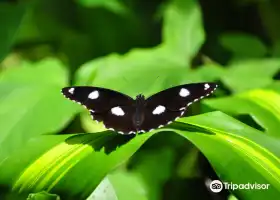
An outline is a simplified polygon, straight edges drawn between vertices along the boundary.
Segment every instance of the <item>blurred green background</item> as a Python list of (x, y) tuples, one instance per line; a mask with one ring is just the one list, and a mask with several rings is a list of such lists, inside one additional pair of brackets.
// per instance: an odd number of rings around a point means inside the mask
[[(279, 74), (280, 64), (280, 1), (274, 0), (152, 0), (9, 0), (1, 0), (0, 6), (0, 200), (34, 199), (115, 200), (178, 200), (184, 199), (219, 200), (247, 200), (278, 199), (280, 195), (280, 93)], [(147, 96), (178, 84), (198, 82), (215, 80), (219, 85), (218, 90), (211, 96), (191, 106), (185, 116), (167, 127), (137, 136), (123, 136), (104, 129), (102, 125), (91, 120), (88, 111), (63, 97), (60, 92), (61, 88), (71, 85), (91, 85), (109, 88), (125, 93), (134, 97), (141, 92)], [(229, 183), (242, 184), (250, 183), (269, 184), (268, 190), (224, 189), (216, 194), (209, 189), (210, 180), (218, 180)]]

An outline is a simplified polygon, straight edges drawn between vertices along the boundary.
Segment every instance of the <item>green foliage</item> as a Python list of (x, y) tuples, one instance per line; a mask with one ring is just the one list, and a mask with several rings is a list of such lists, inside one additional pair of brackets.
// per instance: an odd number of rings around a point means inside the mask
[[(230, 190), (229, 199), (277, 199), (280, 193), (280, 149), (278, 128), (280, 123), (280, 87), (278, 74), (280, 65), (279, 54), (279, 30), (275, 28), (280, 17), (271, 4), (256, 2), (259, 14), (270, 41), (270, 46), (259, 34), (242, 30), (230, 31), (223, 27), (216, 29), (208, 14), (196, 0), (187, 0), (155, 1), (151, 3), (139, 0), (127, 1), (111, 0), (105, 1), (93, 0), (60, 1), (51, 0), (5, 3), (0, 4), (1, 45), (0, 50), (1, 67), (0, 80), (0, 199), (98, 199), (123, 200), (127, 199), (158, 200), (169, 194), (175, 199), (180, 199), (181, 192), (187, 199), (202, 198), (197, 197), (205, 187), (200, 187), (194, 192), (184, 183), (202, 179), (202, 186), (206, 178), (215, 176), (224, 182), (269, 184), (268, 190)], [(92, 121), (87, 111), (80, 106), (64, 98), (60, 92), (61, 88), (70, 85), (93, 85), (117, 90), (132, 96), (142, 93), (147, 96), (169, 87), (180, 84), (201, 81), (219, 81), (220, 88), (212, 97), (191, 106), (188, 115), (165, 127), (145, 134), (126, 137), (107, 130), (103, 126)], [(178, 184), (183, 190), (173, 190), (169, 182)], [(211, 164), (207, 169), (201, 160), (201, 156)], [(251, 4), (241, 0), (238, 9), (242, 7), (242, 3)], [(272, 16), (276, 17), (278, 21), (272, 20)], [(222, 55), (216, 57), (217, 52)]]
[(273, 78), (274, 74), (276, 74), (280, 67), (280, 59), (262, 59), (260, 60), (249, 60), (237, 62), (234, 63), (227, 68), (227, 72), (221, 77), (224, 84), (230, 89), (234, 92), (242, 92), (253, 89), (266, 87), (274, 82)]
[(38, 192), (40, 193), (30, 194), (27, 199), (28, 200), (60, 200), (59, 196), (52, 194), (50, 194), (46, 192)]
[(251, 58), (255, 58), (264, 57), (268, 52), (268, 51), (265, 45), (256, 37), (251, 35), (240, 33), (228, 33), (230, 34), (225, 34), (221, 36), (221, 44), (226, 48), (231, 51), (234, 57), (232, 58), (237, 59), (243, 59), (241, 58), (247, 59), (251, 57)]
[(24, 15), (27, 10), (30, 3), (28, 4), (14, 4), (2, 3), (1, 1), (0, 6), (0, 23), (2, 28), (0, 30), (0, 41), (1, 45), (0, 52), (0, 60), (2, 61), (9, 51), (12, 44), (14, 42), (15, 36), (23, 19)]
[(59, 92), (61, 88), (67, 84), (67, 74), (61, 63), (56, 60), (49, 59), (33, 64), (25, 62), (16, 68), (3, 72), (0, 76), (0, 90), (2, 94), (0, 100), (1, 117), (0, 124), (1, 128), (0, 141), (1, 145), (0, 147), (1, 151), (0, 160), (5, 159), (6, 156), (15, 151), (25, 142), (30, 138), (38, 135), (56, 132), (62, 129), (71, 119), (78, 110), (78, 106), (65, 101)]

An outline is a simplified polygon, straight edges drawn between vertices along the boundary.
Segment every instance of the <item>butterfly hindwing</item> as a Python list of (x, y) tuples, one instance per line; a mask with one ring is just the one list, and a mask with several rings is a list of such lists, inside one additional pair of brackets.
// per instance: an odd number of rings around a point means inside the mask
[(142, 125), (141, 124), (141, 128), (140, 128), (142, 132), (146, 132), (159, 128), (163, 127), (163, 126), (168, 124), (175, 120), (177, 117), (181, 115), (181, 111), (176, 111), (164, 110), (164, 112), (160, 114), (153, 114), (153, 112), (156, 108), (151, 112), (151, 109), (146, 108), (144, 112), (145, 114), (145, 118)]
[(107, 112), (99, 113), (95, 113), (91, 112), (92, 117), (94, 120), (101, 121), (104, 123), (105, 128), (115, 131), (122, 134), (130, 134), (134, 133), (135, 134), (137, 132), (133, 124), (133, 120), (132, 119), (135, 112), (135, 107), (131, 106), (117, 106)]

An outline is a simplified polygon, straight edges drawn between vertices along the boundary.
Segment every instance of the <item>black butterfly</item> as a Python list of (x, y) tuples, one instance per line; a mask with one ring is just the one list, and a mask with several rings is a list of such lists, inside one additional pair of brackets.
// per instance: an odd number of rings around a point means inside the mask
[(135, 100), (131, 97), (113, 90), (97, 87), (82, 86), (72, 87), (66, 87), (62, 89), (63, 95), (67, 98), (85, 106), (90, 112), (93, 119), (99, 122), (102, 121), (107, 129), (116, 131), (122, 134), (130, 134), (140, 132), (147, 132), (157, 128), (161, 128), (165, 125), (169, 124), (184, 114), (188, 106), (206, 96), (210, 95), (217, 88), (217, 84), (204, 82), (206, 83), (197, 83), (181, 85), (167, 89), (153, 95), (146, 99), (142, 94), (136, 96)]

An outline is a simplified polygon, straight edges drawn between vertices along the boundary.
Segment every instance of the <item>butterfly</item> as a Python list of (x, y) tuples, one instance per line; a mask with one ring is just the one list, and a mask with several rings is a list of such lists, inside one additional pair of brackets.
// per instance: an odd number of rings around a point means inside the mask
[(175, 120), (184, 115), (188, 107), (193, 103), (209, 95), (214, 92), (218, 85), (214, 83), (206, 82), (201, 83), (196, 83), (180, 85), (161, 91), (147, 98), (141, 94), (137, 95), (135, 99), (125, 94), (109, 89), (98, 87), (84, 86), (66, 87), (62, 89), (62, 93), (65, 97), (82, 105), (88, 109), (93, 120), (104, 123), (105, 128), (123, 134), (134, 134), (142, 132), (148, 132), (171, 123)]

